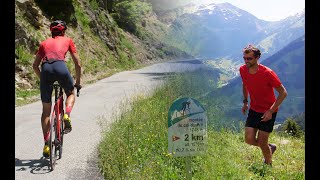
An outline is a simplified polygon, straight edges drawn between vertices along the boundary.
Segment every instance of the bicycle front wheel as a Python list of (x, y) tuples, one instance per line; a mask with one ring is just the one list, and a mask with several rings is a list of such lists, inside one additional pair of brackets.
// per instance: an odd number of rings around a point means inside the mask
[(59, 152), (59, 159), (60, 159), (62, 158), (63, 144), (64, 128), (63, 115), (64, 115), (63, 111), (61, 112), (59, 116), (60, 116), (60, 137)]
[(57, 119), (55, 112), (53, 112), (50, 120), (51, 124), (50, 129), (50, 137), (49, 141), (50, 153), (50, 167), (51, 171), (54, 170), (57, 158), (56, 147), (56, 117)]

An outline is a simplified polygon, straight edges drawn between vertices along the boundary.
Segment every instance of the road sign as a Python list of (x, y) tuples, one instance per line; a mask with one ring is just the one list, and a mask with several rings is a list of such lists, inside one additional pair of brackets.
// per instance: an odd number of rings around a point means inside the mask
[(203, 107), (196, 99), (185, 97), (187, 98), (181, 98), (175, 101), (171, 106), (168, 113), (168, 152), (175, 156), (191, 156), (200, 155), (206, 152), (207, 146), (207, 118)]

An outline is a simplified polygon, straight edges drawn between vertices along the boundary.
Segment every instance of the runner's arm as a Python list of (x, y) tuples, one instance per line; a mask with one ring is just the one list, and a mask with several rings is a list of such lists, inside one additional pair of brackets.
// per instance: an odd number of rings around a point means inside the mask
[(275, 102), (270, 108), (271, 112), (273, 113), (280, 105), (286, 97), (287, 96), (287, 92), (284, 86), (282, 84), (278, 87), (274, 89), (279, 93), (277, 98)]
[(37, 76), (40, 78), (40, 71), (39, 66), (41, 62), (42, 58), (41, 59), (40, 55), (36, 55), (35, 59), (33, 63), (33, 69)]
[[(244, 100), (247, 100), (248, 98), (248, 91), (244, 84), (242, 83), (243, 96)], [(243, 101), (242, 113), (245, 114), (248, 108), (248, 102), (245, 102)]]
[(248, 91), (245, 85), (242, 83), (243, 97), (244, 99), (248, 99)]
[(279, 94), (277, 97), (276, 101), (274, 103), (270, 108), (270, 109), (265, 112), (262, 117), (263, 119), (260, 121), (266, 121), (271, 119), (272, 118), (272, 114), (280, 105), (286, 97), (287, 96), (287, 92), (284, 86), (281, 84), (279, 87), (275, 88), (276, 90)]

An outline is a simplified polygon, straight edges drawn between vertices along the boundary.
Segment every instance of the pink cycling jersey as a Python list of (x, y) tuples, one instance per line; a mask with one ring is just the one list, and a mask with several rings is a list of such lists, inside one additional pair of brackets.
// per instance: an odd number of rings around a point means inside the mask
[(42, 61), (51, 60), (65, 60), (65, 56), (68, 51), (70, 51), (70, 53), (76, 53), (76, 48), (72, 39), (67, 37), (61, 36), (55, 36), (57, 37), (47, 39), (41, 43), (39, 49), (36, 54), (39, 55), (42, 59)]

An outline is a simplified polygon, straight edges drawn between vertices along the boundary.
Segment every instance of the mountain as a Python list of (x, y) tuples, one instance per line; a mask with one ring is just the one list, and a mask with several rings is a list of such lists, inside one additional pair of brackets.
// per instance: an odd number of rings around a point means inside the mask
[(291, 16), (283, 20), (274, 22), (264, 21), (245, 11), (229, 3), (213, 3), (205, 5), (197, 6), (190, 4), (172, 9), (158, 12), (158, 16), (160, 20), (168, 24), (170, 27), (169, 33), (167, 37), (172, 43), (183, 49), (185, 49), (192, 53), (196, 56), (209, 57), (213, 58), (226, 56), (233, 57), (234, 61), (242, 61), (242, 59), (239, 55), (239, 50), (249, 43), (253, 43), (257, 45), (267, 57), (282, 48), (295, 39), (303, 35), (304, 33), (305, 22), (304, 11), (294, 16)]
[(170, 32), (168, 38), (176, 41), (189, 50), (195, 55), (213, 57), (223, 56), (231, 54), (236, 54), (239, 49), (248, 42), (253, 42), (257, 35), (252, 35), (252, 31), (255, 34), (260, 34), (259, 27), (264, 26), (267, 22), (258, 19), (252, 15), (228, 3), (216, 4), (213, 3), (205, 6), (198, 6), (198, 8), (190, 9), (190, 7), (182, 7), (189, 10), (189, 12), (183, 14), (176, 18), (171, 24)]
[(265, 30), (266, 37), (263, 37), (263, 39), (256, 43), (263, 51), (264, 55), (264, 59), (270, 56), (281, 48), (288, 44), (288, 42), (290, 42), (304, 34), (305, 34), (305, 10), (303, 10), (303, 11), (287, 18), (279, 21), (269, 23), (265, 28), (264, 32)]
[[(305, 37), (304, 35), (290, 43), (279, 51), (273, 55), (262, 61), (260, 63), (269, 67), (275, 71), (284, 85), (287, 90), (288, 95), (282, 104), (280, 108), (279, 112), (277, 116), (277, 122), (283, 122), (287, 117), (291, 117), (297, 114), (299, 114), (305, 111)], [(240, 75), (234, 79), (230, 83), (224, 86), (219, 89), (208, 94), (208, 98), (212, 98), (214, 99), (218, 98), (223, 99), (224, 108), (221, 108), (221, 111), (224, 111), (225, 117), (227, 121), (231, 119), (235, 120), (244, 119), (243, 115), (241, 114), (242, 100), (243, 97), (242, 92), (242, 81)], [(275, 92), (277, 96), (277, 92), (275, 91)]]
[(281, 113), (284, 117), (288, 117), (305, 111), (305, 35), (296, 40), (291, 43), (280, 51), (276, 53), (269, 58), (261, 62), (261, 63), (266, 65), (273, 69), (278, 75), (288, 92), (288, 95), (286, 99), (283, 103), (281, 107)]

